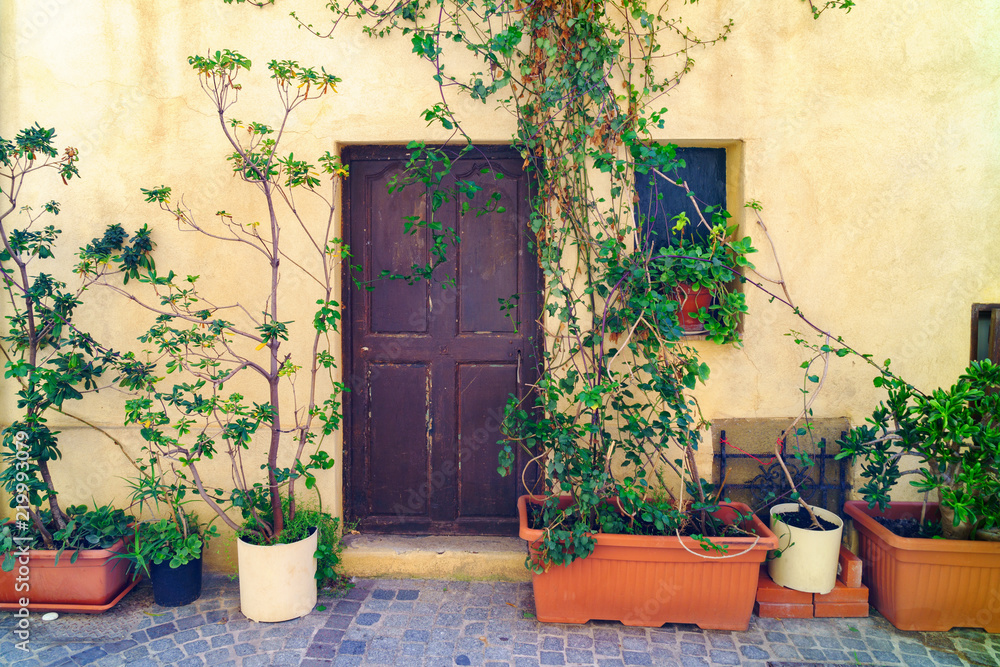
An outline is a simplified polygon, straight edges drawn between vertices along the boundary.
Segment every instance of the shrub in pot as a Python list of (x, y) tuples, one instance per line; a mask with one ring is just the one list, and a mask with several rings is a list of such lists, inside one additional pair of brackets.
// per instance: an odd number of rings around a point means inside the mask
[(218, 535), (217, 528), (210, 522), (204, 526), (197, 516), (186, 508), (193, 500), (192, 489), (182, 468), (177, 464), (163, 458), (155, 447), (148, 445), (144, 448), (148, 456), (138, 461), (139, 475), (131, 480), (133, 507), (167, 512), (164, 518), (140, 520), (135, 527), (135, 538), (123, 556), (133, 563), (137, 572), (143, 573), (151, 578), (155, 602), (163, 607), (186, 606), (200, 597), (202, 581), (202, 563), (204, 550), (210, 538)]
[[(337, 157), (325, 152), (314, 164), (281, 152), (287, 121), (297, 107), (334, 90), (338, 77), (288, 61), (272, 61), (266, 65), (281, 100), (283, 114), (278, 129), (256, 122), (245, 123), (228, 115), (240, 92), (239, 73), (250, 70), (251, 60), (229, 49), (187, 59), (219, 116), (221, 129), (233, 151), (227, 156), (232, 170), (259, 199), (259, 216), (244, 220), (221, 209), (210, 223), (174, 200), (169, 186), (143, 189), (147, 202), (157, 205), (172, 222), (216, 244), (215, 253), (247, 248), (260, 263), (243, 265), (233, 274), (238, 286), (255, 274), (267, 288), (256, 305), (240, 302), (225, 304), (205, 294), (199, 276), (157, 271), (150, 247), (139, 253), (129, 251), (124, 231), (115, 224), (81, 252), (80, 271), (148, 310), (155, 316), (155, 323), (141, 339), (169, 374), (180, 376), (171, 387), (162, 382), (128, 404), (127, 424), (142, 424), (141, 435), (157, 456), (183, 469), (194, 490), (238, 536), (242, 612), (253, 620), (282, 621), (309, 613), (316, 601), (315, 554), (324, 549), (313, 542), (322, 532), (307, 537), (285, 529), (297, 521), (299, 486), (315, 490), (315, 472), (332, 468), (334, 462), (323, 449), (323, 440), (340, 426), (340, 384), (330, 336), (338, 330), (341, 306), (334, 299), (336, 277), (347, 252), (332, 235), (340, 179), (348, 174)], [(264, 549), (297, 559), (296, 563), (258, 569), (263, 579), (255, 582), (243, 554)], [(228, 491), (202, 478), (202, 462), (219, 455), (229, 460), (234, 484)], [(294, 305), (318, 304), (310, 322), (299, 324), (287, 319)], [(325, 211), (324, 215), (304, 214), (299, 207), (307, 198)], [(259, 461), (250, 453), (255, 440), (266, 441), (266, 456)], [(268, 596), (251, 595), (266, 586), (273, 586)], [(300, 272), (301, 281), (289, 280), (289, 272)], [(149, 237), (145, 227), (136, 236)], [(228, 389), (236, 381), (239, 392)], [(309, 285), (316, 289), (306, 298)]]
[(769, 577), (776, 583), (787, 588), (812, 593), (826, 594), (833, 590), (836, 584), (839, 557), (844, 521), (837, 515), (822, 508), (810, 506), (811, 515), (797, 503), (779, 503), (772, 507), (770, 526), (778, 541), (778, 547), (768, 562)]
[(215, 526), (200, 527), (196, 516), (190, 513), (157, 520), (142, 521), (136, 525), (135, 539), (125, 556), (136, 564), (137, 568), (151, 578), (155, 603), (161, 606), (170, 607), (187, 605), (200, 597), (202, 581), (202, 557), (209, 538), (218, 534)]
[[(945, 630), (958, 626), (984, 627), (991, 632), (1000, 631), (1000, 611), (994, 603), (1000, 594), (1000, 579), (1000, 543), (984, 540), (1000, 523), (1000, 482), (996, 466), (1000, 456), (1000, 392), (1000, 367), (989, 361), (973, 362), (950, 388), (938, 388), (927, 394), (887, 372), (874, 380), (876, 385), (885, 388), (889, 396), (874, 411), (867, 423), (852, 430), (841, 444), (841, 456), (861, 460), (861, 477), (867, 481), (859, 489), (865, 501), (848, 502), (845, 508), (861, 534), (861, 554), (865, 562), (865, 580), (871, 590), (872, 604), (899, 628), (913, 630)], [(878, 522), (908, 520), (916, 527), (939, 521), (944, 540), (927, 537), (900, 537)], [(923, 503), (890, 502), (890, 492), (902, 477), (917, 476), (909, 483), (926, 495)], [(935, 491), (939, 503), (930, 503), (926, 496)]]
[[(628, 320), (633, 312), (644, 313), (644, 322), (634, 332), (642, 337), (650, 335), (648, 328), (655, 322), (658, 335), (666, 340), (674, 340), (683, 335), (702, 334), (714, 342), (724, 344), (736, 342), (739, 337), (738, 327), (741, 318), (747, 310), (744, 293), (734, 287), (739, 281), (736, 271), (753, 267), (746, 257), (755, 251), (749, 238), (734, 239), (735, 228), (726, 225), (730, 214), (724, 210), (706, 206), (712, 213), (713, 225), (707, 241), (702, 242), (680, 238), (674, 243), (653, 249), (641, 246), (637, 251), (623, 253), (609, 264), (606, 279), (611, 295), (617, 294), (619, 301), (606, 311), (603, 325), (615, 338), (630, 330), (636, 322)], [(683, 213), (675, 217), (675, 230), (690, 224)]]
[(130, 535), (129, 519), (120, 511), (107, 506), (88, 511), (85, 506), (62, 507), (50, 465), (61, 457), (59, 433), (48, 426), (54, 412), (98, 428), (67, 411), (67, 403), (98, 390), (103, 377), (115, 371), (121, 388), (135, 388), (144, 385), (143, 366), (101, 345), (73, 322), (89, 280), (83, 280), (73, 289), (40, 269), (40, 264), (54, 259), (60, 231), (53, 225), (42, 226), (42, 218), (60, 214), (60, 205), (52, 199), (37, 211), (17, 201), (27, 181), (51, 174), (66, 182), (78, 176), (76, 149), (68, 148), (60, 155), (54, 144), (55, 131), (35, 125), (21, 130), (13, 139), (0, 138), (0, 271), (4, 277), (3, 304), (8, 327), (0, 337), (6, 360), (4, 378), (17, 385), (18, 415), (2, 434), (2, 467), (0, 481), (9, 495), (14, 522), (5, 526), (0, 550), (4, 573), (0, 575), (0, 602), (6, 609), (15, 606), (28, 590), (15, 581), (13, 567), (31, 569), (30, 598), (32, 608), (97, 611), (119, 596), (128, 585), (127, 564), (109, 562)]
[[(574, 271), (543, 252), (543, 269), (550, 278), (545, 309), (566, 326), (543, 353), (536, 391), (525, 403), (510, 399), (503, 429), (508, 441), (501, 455), (501, 473), (513, 472), (517, 448), (529, 467), (521, 473), (534, 495), (521, 499), (521, 536), (529, 542), (528, 566), (534, 571), (536, 614), (542, 621), (583, 622), (592, 619), (615, 619), (631, 624), (659, 626), (666, 622), (690, 622), (705, 628), (746, 629), (752, 611), (760, 564), (777, 543), (772, 532), (744, 506), (730, 505), (698, 469), (697, 452), (708, 424), (701, 414), (693, 391), (710, 373), (695, 347), (685, 343), (678, 317), (677, 282), (683, 280), (709, 287), (713, 293), (725, 294), (753, 249), (749, 239), (738, 239), (725, 211), (713, 210), (712, 221), (701, 218), (712, 246), (699, 250), (690, 244), (652, 249), (652, 221), (611, 234), (591, 219), (591, 234), (575, 237), (576, 229), (547, 229), (544, 238), (567, 246), (586, 243), (592, 248), (583, 283), (575, 286)], [(679, 169), (672, 146), (652, 146), (637, 159), (626, 161), (628, 169), (669, 172)], [(736, 314), (713, 321), (711, 339), (739, 344)], [(538, 467), (538, 484), (529, 484), (533, 465)], [(732, 300), (734, 314), (742, 310), (741, 296)], [(653, 578), (637, 578), (640, 571)]]

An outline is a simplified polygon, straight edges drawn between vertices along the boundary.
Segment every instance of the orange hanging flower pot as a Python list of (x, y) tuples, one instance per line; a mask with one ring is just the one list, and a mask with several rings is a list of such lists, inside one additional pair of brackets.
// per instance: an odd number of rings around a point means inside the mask
[(690, 284), (678, 282), (677, 287), (679, 298), (679, 308), (678, 317), (681, 328), (688, 334), (697, 334), (706, 332), (704, 325), (696, 317), (701, 308), (708, 308), (712, 303), (712, 293), (705, 287), (693, 288)]

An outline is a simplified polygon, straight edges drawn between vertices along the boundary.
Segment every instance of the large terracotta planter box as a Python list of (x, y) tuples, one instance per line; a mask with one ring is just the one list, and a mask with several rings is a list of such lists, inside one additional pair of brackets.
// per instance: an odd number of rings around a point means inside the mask
[[(581, 624), (591, 620), (616, 620), (631, 626), (658, 627), (666, 623), (693, 623), (704, 629), (747, 630), (757, 589), (760, 566), (768, 551), (777, 547), (777, 537), (742, 503), (732, 503), (720, 510), (718, 517), (730, 521), (736, 519), (736, 510), (752, 517), (745, 526), (756, 531), (760, 538), (742, 537), (712, 539), (716, 544), (727, 544), (731, 558), (709, 559), (697, 541), (690, 537), (595, 534), (597, 544), (593, 553), (566, 566), (552, 566), (546, 572), (532, 576), (537, 619), (544, 622)], [(528, 542), (529, 548), (542, 537), (542, 531), (527, 528), (527, 495), (518, 500), (520, 537)]]
[[(863, 581), (870, 591), (870, 603), (898, 629), (912, 631), (946, 631), (956, 627), (980, 627), (991, 633), (1000, 632), (1000, 543), (977, 541), (911, 538), (899, 537), (875, 521), (873, 517), (886, 517), (891, 519), (920, 518), (921, 502), (893, 502), (884, 513), (869, 508), (865, 501), (848, 501), (844, 506), (860, 534), (860, 556), (863, 561)], [(940, 520), (937, 504), (929, 504), (927, 518)]]
[(82, 550), (74, 563), (70, 563), (73, 551), (65, 550), (56, 565), (56, 552), (47, 550), (29, 550), (27, 582), (30, 590), (17, 590), (20, 567), (18, 562), (11, 572), (0, 572), (0, 610), (15, 610), (20, 607), (20, 598), (26, 598), (29, 602), (28, 608), (32, 611), (58, 611), (88, 613), (100, 612), (112, 606), (137, 583), (131, 576), (129, 561), (115, 556), (124, 550), (125, 541), (121, 540), (108, 549)]

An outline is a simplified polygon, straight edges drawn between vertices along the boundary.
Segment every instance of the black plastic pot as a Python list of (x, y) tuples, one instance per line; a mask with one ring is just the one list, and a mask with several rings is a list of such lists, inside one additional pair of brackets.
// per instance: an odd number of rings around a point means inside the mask
[(202, 573), (202, 559), (199, 558), (177, 568), (170, 568), (168, 561), (158, 565), (150, 564), (150, 570), (155, 604), (166, 607), (175, 607), (189, 604), (198, 599), (201, 593)]

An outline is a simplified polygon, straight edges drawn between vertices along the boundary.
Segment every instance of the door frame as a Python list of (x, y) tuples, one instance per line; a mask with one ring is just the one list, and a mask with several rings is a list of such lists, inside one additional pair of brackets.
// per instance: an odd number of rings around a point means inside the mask
[[(359, 519), (354, 513), (352, 472), (353, 468), (353, 402), (357, 387), (361, 387), (360, 378), (356, 378), (353, 360), (353, 328), (352, 275), (351, 262), (344, 262), (341, 272), (341, 300), (342, 308), (341, 329), (341, 353), (342, 383), (351, 390), (342, 394), (341, 414), (342, 450), (342, 512), (344, 525)], [(351, 160), (382, 161), (404, 161), (411, 151), (405, 144), (394, 145), (378, 144), (350, 144), (342, 146), (340, 154), (341, 162), (350, 169)], [(508, 144), (475, 144), (473, 158), (488, 159), (517, 159), (522, 157), (519, 151)], [(341, 236), (349, 248), (352, 240), (351, 222), (352, 218), (351, 188), (346, 181), (341, 189)], [(535, 361), (540, 362), (544, 349), (544, 330), (536, 320), (535, 325)], [(544, 279), (539, 270), (537, 302), (535, 311), (541, 319), (543, 301)], [(536, 190), (534, 182), (529, 177), (527, 181), (529, 210)], [(457, 147), (430, 144), (430, 148), (442, 148), (457, 155), (462, 150)], [(528, 473), (529, 480), (538, 476), (538, 470)], [(521, 458), (515, 449), (515, 468)], [(521, 474), (518, 468), (513, 474)]]

